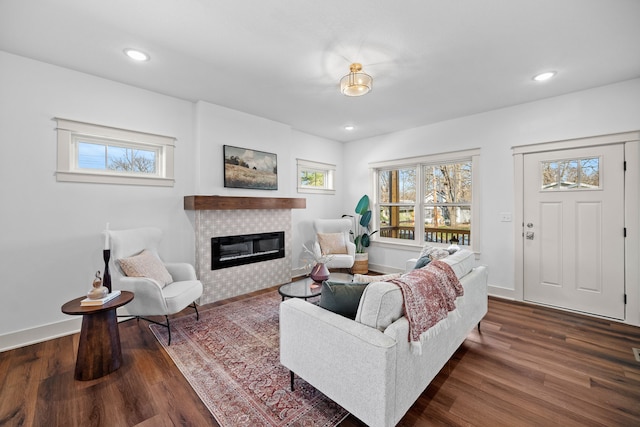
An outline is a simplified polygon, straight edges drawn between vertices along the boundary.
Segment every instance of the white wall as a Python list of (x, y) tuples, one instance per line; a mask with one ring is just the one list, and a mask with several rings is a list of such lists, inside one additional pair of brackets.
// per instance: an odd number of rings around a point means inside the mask
[[(313, 217), (333, 217), (341, 215), (339, 191), (335, 196), (297, 195), (295, 161), (297, 157), (338, 164), (338, 176), (342, 175), (343, 144), (294, 131), (285, 125), (206, 103), (195, 104), (85, 74), (0, 52), (0, 142), (6, 151), (0, 158), (2, 205), (0, 219), (4, 226), (0, 246), (0, 351), (79, 330), (79, 318), (61, 313), (60, 308), (65, 302), (89, 291), (96, 270), (103, 270), (101, 233), (108, 221), (112, 230), (148, 225), (165, 230), (161, 253), (166, 260), (195, 262), (193, 214), (183, 209), (183, 196), (191, 194), (213, 194), (290, 197), (307, 197), (307, 209), (293, 211), (293, 269), (302, 264), (298, 260), (302, 242), (312, 238), (310, 222)], [(175, 187), (169, 188), (55, 182), (56, 136), (53, 116), (176, 137), (175, 166)], [(224, 189), (222, 170), (222, 144), (251, 147), (278, 154), (279, 190), (274, 192), (254, 190)]]
[[(343, 212), (340, 203), (342, 194), (341, 183), (347, 177), (343, 169), (343, 144), (293, 130), (289, 126), (202, 101), (196, 104), (196, 132), (199, 150), (197, 168), (197, 194), (208, 195), (271, 197), (298, 197), (306, 199), (306, 209), (292, 209), (292, 271), (295, 276), (301, 272), (297, 269), (306, 263), (302, 255), (302, 243), (308, 244), (313, 240), (314, 234), (312, 224), (313, 218), (339, 218)], [(224, 188), (223, 163), (223, 145), (228, 145), (259, 150), (277, 154), (278, 164), (278, 190), (272, 191), (229, 188)], [(297, 171), (296, 162), (297, 158), (333, 164), (337, 165), (336, 180), (338, 189), (335, 195), (324, 195), (297, 193)]]
[[(489, 283), (493, 294), (514, 298), (514, 223), (499, 222), (500, 212), (514, 212), (514, 200), (512, 146), (636, 130), (640, 129), (640, 78), (625, 82), (457, 119), (346, 144), (345, 157), (350, 159), (352, 177), (346, 190), (346, 198), (354, 203), (362, 194), (371, 192), (368, 180), (368, 163), (378, 161), (474, 148), (481, 148), (481, 160), (482, 192), (480, 230), (482, 239), (479, 262), (489, 266)], [(402, 267), (404, 260), (415, 253), (404, 249), (392, 249), (377, 247), (370, 247), (370, 264), (389, 269)], [(638, 283), (627, 284), (638, 287)]]
[[(166, 259), (192, 261), (194, 256), (194, 244), (189, 221), (182, 209), (182, 195), (193, 191), (195, 180), (191, 170), (194, 154), (192, 122), (192, 103), (134, 88), (91, 76), (0, 52), (0, 139), (4, 152), (0, 159), (2, 208), (0, 212), (3, 229), (0, 250), (0, 340), (0, 349), (11, 344), (12, 336), (7, 334), (44, 325), (54, 334), (79, 320), (61, 313), (62, 303), (87, 293), (97, 270), (103, 271), (101, 233), (108, 221), (112, 230), (145, 225), (161, 227), (166, 232), (162, 252)], [(176, 137), (175, 187), (161, 188), (56, 182), (56, 136), (54, 116)]]

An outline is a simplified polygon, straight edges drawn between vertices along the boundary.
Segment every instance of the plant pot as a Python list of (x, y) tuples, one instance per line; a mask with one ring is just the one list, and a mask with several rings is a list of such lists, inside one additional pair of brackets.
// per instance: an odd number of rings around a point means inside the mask
[(310, 276), (314, 281), (319, 283), (329, 279), (330, 272), (324, 263), (319, 263), (314, 265), (311, 271)]
[(355, 253), (355, 259), (354, 264), (352, 268), (352, 274), (368, 274), (368, 253)]

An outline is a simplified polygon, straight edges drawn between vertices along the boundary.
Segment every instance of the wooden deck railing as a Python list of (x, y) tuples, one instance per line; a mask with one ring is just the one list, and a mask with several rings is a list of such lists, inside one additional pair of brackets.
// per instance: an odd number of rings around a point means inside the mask
[[(458, 238), (458, 245), (470, 245), (470, 230), (466, 229), (457, 229), (433, 228), (425, 227), (425, 241), (439, 243), (449, 243), (453, 237)], [(384, 237), (414, 240), (415, 236), (414, 227), (405, 227), (399, 226), (397, 227), (383, 227), (380, 231), (380, 236)]]

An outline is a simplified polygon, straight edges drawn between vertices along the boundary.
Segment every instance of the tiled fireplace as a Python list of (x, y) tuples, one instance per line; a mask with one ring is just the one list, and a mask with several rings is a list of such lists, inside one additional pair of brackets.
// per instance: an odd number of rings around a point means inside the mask
[[(196, 257), (196, 272), (204, 287), (200, 303), (205, 304), (273, 286), (286, 283), (291, 280), (291, 208), (305, 208), (305, 199), (263, 198), (251, 197), (196, 196), (185, 196), (185, 209), (195, 209)], [(284, 256), (246, 264), (212, 269), (212, 239), (233, 236), (252, 236), (264, 233), (279, 233), (284, 232)]]

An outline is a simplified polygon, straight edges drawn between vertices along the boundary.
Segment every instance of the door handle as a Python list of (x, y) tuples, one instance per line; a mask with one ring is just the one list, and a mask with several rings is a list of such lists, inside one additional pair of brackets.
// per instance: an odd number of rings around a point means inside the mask
[(534, 238), (534, 232), (528, 231), (525, 236), (526, 236), (526, 239), (531, 240), (535, 239)]

